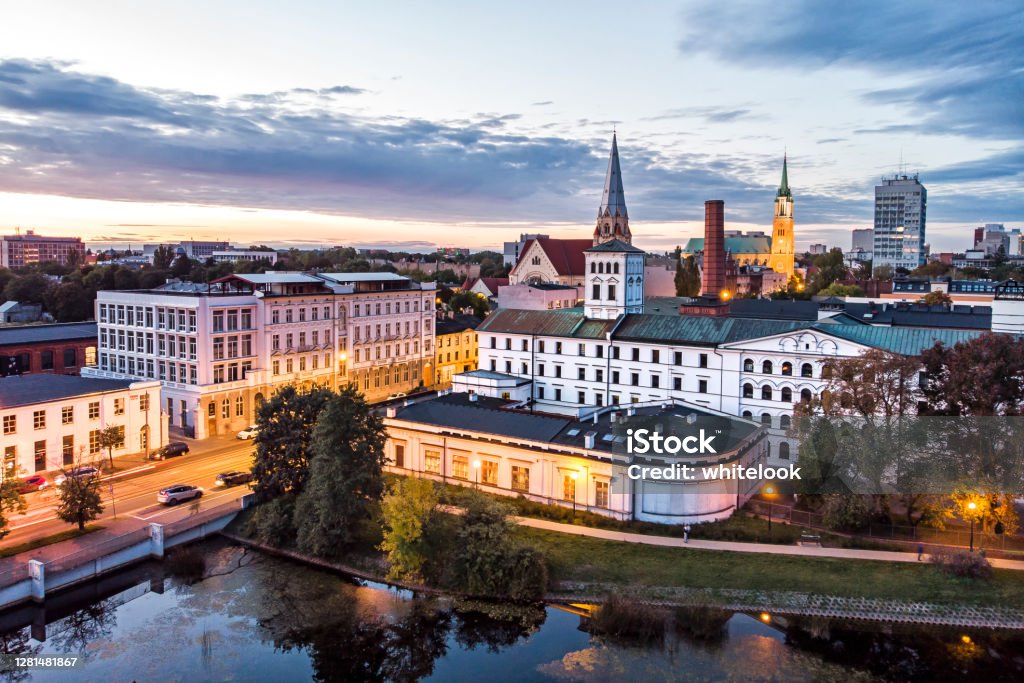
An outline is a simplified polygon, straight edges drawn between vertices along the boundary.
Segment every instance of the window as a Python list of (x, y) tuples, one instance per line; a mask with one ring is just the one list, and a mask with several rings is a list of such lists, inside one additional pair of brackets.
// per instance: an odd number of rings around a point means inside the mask
[(555, 377), (559, 379), (562, 375), (562, 366), (556, 364), (555, 369)]
[(782, 415), (780, 418), (780, 428), (784, 429), (788, 429), (791, 424), (791, 417), (788, 415)]
[(74, 412), (73, 406), (64, 406), (61, 410), (61, 423), (64, 425), (73, 424), (73, 420)]
[(586, 403), (585, 392), (579, 390), (578, 394), (578, 398), (577, 403), (581, 404), (585, 404)]
[(563, 476), (563, 500), (570, 501), (576, 501), (576, 480), (572, 475), (576, 473), (568, 473)]
[(585, 368), (580, 367), (582, 368), (578, 368), (578, 379), (581, 380), (585, 380), (586, 378), (586, 372)]
[(586, 355), (586, 348), (584, 344), (579, 344), (578, 347), (578, 355), (582, 357)]
[(114, 398), (114, 415), (123, 415), (125, 411), (124, 398)]
[(813, 377), (813, 369), (811, 363), (804, 363), (801, 367), (801, 377)]
[(760, 417), (761, 425), (771, 426), (771, 417), (769, 413), (763, 413)]
[(638, 362), (639, 362), (640, 358), (640, 349), (638, 348), (633, 348), (632, 351), (632, 360)]
[(426, 450), (424, 453), (424, 471), (431, 473), (440, 474), (441, 470), (441, 457), (440, 452), (432, 450)]
[(485, 484), (496, 485), (498, 478), (498, 462), (484, 460), (481, 462), (480, 481)]
[(230, 400), (226, 398), (221, 401), (221, 416), (226, 419), (230, 417)]
[(16, 432), (17, 428), (16, 419), (16, 415), (4, 415), (3, 418), (3, 435), (12, 434)]
[(76, 349), (72, 348), (66, 348), (63, 352), (63, 367), (66, 368), (74, 367), (77, 363), (77, 358)]
[(743, 370), (746, 372), (754, 372), (754, 361), (751, 359), (744, 359)]
[(762, 364), (762, 374), (772, 374), (773, 366), (771, 361), (766, 360)]
[(752, 418), (752, 412), (748, 410), (744, 410), (742, 414), (742, 417), (747, 418)]
[(655, 349), (651, 351), (651, 363), (660, 363), (660, 350)]
[(240, 417), (244, 416), (244, 398), (241, 396), (237, 396), (235, 403), (235, 413), (236, 417)]
[(698, 393), (706, 394), (708, 391), (708, 384), (707, 380), (702, 379), (698, 381)]
[(393, 464), (397, 467), (404, 467), (405, 444), (394, 444), (394, 455)]
[(15, 476), (17, 464), (17, 451), (16, 446), (5, 446), (4, 451), (3, 474), (5, 479)]
[(208, 405), (208, 417), (212, 418), (216, 418), (216, 403), (212, 400)]
[(609, 482), (605, 481), (596, 481), (594, 490), (595, 496), (594, 504), (598, 507), (605, 508), (609, 508)]
[(616, 284), (608, 284), (608, 300), (614, 301), (616, 298)]
[(792, 363), (787, 361), (782, 364), (781, 369), (781, 374), (785, 376), (791, 376), (793, 372), (793, 368)]
[(682, 377), (673, 377), (673, 391), (682, 391)]
[(708, 354), (702, 352), (699, 356), (699, 367), (704, 368), (708, 368)]
[(810, 402), (812, 398), (812, 392), (808, 389), (803, 389), (800, 394), (802, 402)]
[(97, 400), (97, 402), (90, 402), (88, 405), (88, 419), (93, 420), (99, 419), (100, 413), (100, 404)]
[(595, 381), (599, 382), (603, 382), (604, 380), (603, 370), (601, 369), (596, 369), (595, 372)]
[(99, 453), (101, 449), (100, 436), (100, 430), (91, 430), (89, 433), (89, 443), (88, 450), (89, 454), (94, 454)]
[(40, 355), (41, 361), (41, 369), (45, 371), (46, 370), (53, 370), (54, 366), (54, 356), (53, 351), (42, 351)]
[(69, 466), (74, 464), (74, 435), (65, 435), (62, 439), (62, 464), (65, 466)]
[(658, 388), (660, 385), (660, 376), (658, 375), (652, 375), (651, 378), (651, 386), (654, 388)]
[(679, 366), (683, 365), (683, 356), (682, 352), (674, 352), (673, 359), (674, 365)]
[(631, 373), (631, 382), (632, 386), (639, 386), (639, 377), (640, 377), (639, 373)]
[(772, 400), (772, 388), (769, 386), (764, 386), (761, 390), (761, 400)]
[(790, 444), (787, 442), (782, 442), (779, 447), (779, 458), (785, 460), (790, 460)]
[(513, 465), (511, 468), (511, 489), (525, 492), (529, 490), (529, 478), (530, 472), (529, 467), (520, 465)]
[(555, 401), (558, 402), (562, 401), (562, 392), (561, 388), (555, 388)]
[(37, 472), (42, 471), (46, 469), (46, 440), (39, 440), (34, 442), (34, 471)]
[(145, 412), (149, 410), (150, 404), (150, 398), (149, 394), (141, 394), (139, 401), (139, 407), (141, 412)]
[(788, 387), (784, 387), (781, 391), (781, 400), (784, 402), (792, 402), (792, 389)]
[(454, 456), (452, 462), (452, 476), (455, 478), (467, 480), (469, 479), (469, 461), (467, 456)]
[(45, 410), (39, 410), (33, 412), (33, 422), (35, 430), (45, 429), (46, 425), (46, 414)]
[(749, 383), (744, 383), (742, 394), (743, 398), (753, 398), (754, 389), (753, 385)]

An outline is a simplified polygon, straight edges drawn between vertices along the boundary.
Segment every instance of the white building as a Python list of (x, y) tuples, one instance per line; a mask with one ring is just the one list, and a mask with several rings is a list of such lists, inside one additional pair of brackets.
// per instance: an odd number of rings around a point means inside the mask
[(151, 451), (167, 443), (168, 430), (160, 412), (160, 382), (100, 379), (67, 375), (34, 374), (0, 378), (0, 447), (4, 459), (3, 476), (8, 477), (55, 470), (82, 462), (93, 462), (107, 457), (107, 451), (100, 446), (100, 431), (108, 427), (118, 427), (123, 438), (121, 445), (114, 448), (114, 456)]
[(229, 276), (208, 285), (174, 282), (153, 290), (103, 291), (97, 296), (98, 364), (86, 374), (94, 377), (159, 379), (163, 386), (161, 406), (173, 426), (198, 438), (236, 431), (252, 423), (259, 405), (282, 385), (338, 387), (353, 382), (371, 401), (428, 384), (433, 376), (434, 283), (423, 284), (389, 273), (332, 273), (313, 275), (290, 272), (270, 272)]
[(899, 175), (883, 179), (882, 184), (875, 187), (873, 266), (885, 265), (912, 270), (924, 264), (925, 259), (927, 190), (919, 181), (917, 176)]
[(272, 265), (277, 263), (278, 255), (276, 251), (244, 250), (229, 250), (227, 251), (213, 251), (211, 257), (216, 262), (238, 262), (243, 261), (254, 262), (265, 261)]

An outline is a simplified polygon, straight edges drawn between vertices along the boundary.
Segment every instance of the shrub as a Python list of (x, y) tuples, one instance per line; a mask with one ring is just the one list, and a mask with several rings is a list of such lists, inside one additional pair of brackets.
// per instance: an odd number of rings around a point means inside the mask
[(272, 545), (281, 547), (293, 545), (295, 540), (295, 530), (293, 522), (294, 502), (294, 496), (287, 496), (256, 506), (244, 533), (258, 541)]
[(590, 629), (593, 633), (614, 639), (643, 644), (650, 644), (662, 641), (665, 634), (668, 614), (663, 610), (612, 593), (595, 612), (589, 621)]
[(991, 564), (982, 554), (962, 551), (953, 552), (946, 550), (940, 550), (930, 556), (929, 561), (947, 574), (958, 577), (976, 579), (990, 579), (993, 574), (993, 569)]

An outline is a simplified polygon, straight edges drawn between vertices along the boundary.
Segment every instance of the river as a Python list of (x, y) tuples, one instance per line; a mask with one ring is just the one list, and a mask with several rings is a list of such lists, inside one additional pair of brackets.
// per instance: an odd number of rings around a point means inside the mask
[(0, 681), (239, 681), (243, 682), (417, 680), (456, 681), (712, 681), (1008, 680), (1024, 680), (1024, 634), (846, 623), (711, 611), (679, 612), (676, 626), (649, 644), (598, 637), (588, 632), (589, 618), (556, 606), (525, 608), (420, 598), (378, 585), (362, 585), (323, 571), (248, 551), (220, 540), (198, 545), (204, 559), (203, 578), (183, 576), (183, 569), (156, 562), (138, 566), (53, 599), (43, 608), (29, 606), (0, 614), (3, 652), (26, 654), (75, 654), (84, 662), (72, 671), (45, 670), (0, 673)]

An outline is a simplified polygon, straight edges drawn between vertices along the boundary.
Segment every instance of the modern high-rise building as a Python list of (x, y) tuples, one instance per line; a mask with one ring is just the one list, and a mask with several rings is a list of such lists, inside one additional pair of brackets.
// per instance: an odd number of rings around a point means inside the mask
[(39, 263), (80, 264), (84, 262), (85, 247), (80, 237), (57, 237), (36, 235), (32, 229), (23, 234), (0, 236), (0, 267), (9, 268), (21, 268)]
[(924, 264), (927, 196), (926, 188), (920, 183), (917, 175), (898, 174), (890, 178), (884, 178), (881, 185), (875, 186), (873, 268), (884, 265), (912, 270)]
[(795, 256), (793, 198), (788, 183), (788, 175), (787, 160), (784, 156), (784, 161), (781, 182), (776, 196), (771, 244), (771, 251), (768, 262), (768, 267), (778, 273), (784, 273), (790, 278), (794, 276)]

